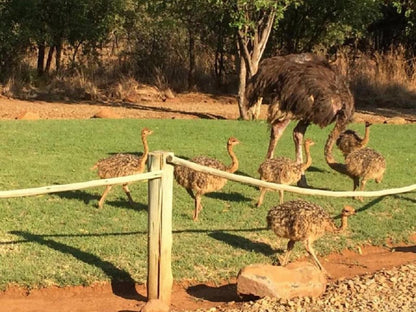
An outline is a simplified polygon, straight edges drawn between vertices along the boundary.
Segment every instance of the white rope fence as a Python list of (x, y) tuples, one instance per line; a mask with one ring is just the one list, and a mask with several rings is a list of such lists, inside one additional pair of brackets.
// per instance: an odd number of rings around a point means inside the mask
[(216, 169), (204, 166), (171, 155), (167, 157), (167, 162), (177, 165), (185, 166), (195, 170), (221, 177), (244, 184), (248, 184), (260, 187), (265, 187), (269, 189), (289, 191), (300, 194), (336, 197), (353, 197), (357, 196), (370, 197), (376, 197), (411, 192), (416, 190), (416, 184), (404, 187), (375, 191), (332, 191), (313, 189), (302, 188), (293, 186), (273, 183), (262, 181), (251, 177), (247, 177), (226, 172)]
[[(221, 177), (234, 181), (242, 183), (275, 190), (282, 190), (307, 195), (311, 195), (335, 197), (353, 197), (357, 196), (368, 197), (377, 197), (411, 192), (416, 190), (416, 184), (403, 187), (374, 191), (333, 191), (314, 189), (302, 188), (294, 186), (267, 182), (252, 178), (226, 172), (216, 169), (200, 165), (174, 156), (171, 153), (167, 158), (167, 162), (177, 165), (185, 166), (195, 170)], [(107, 179), (93, 180), (85, 182), (57, 185), (53, 185), (41, 187), (4, 191), (0, 191), (0, 198), (7, 198), (31, 196), (41, 195), (51, 193), (70, 191), (83, 189), (101, 186), (123, 184), (137, 181), (153, 179), (161, 177), (162, 171), (155, 171), (146, 173), (121, 177)]]
[(93, 180), (85, 182), (75, 183), (60, 185), (54, 185), (34, 188), (20, 189), (16, 190), (0, 191), (0, 198), (7, 198), (18, 197), (33, 196), (51, 193), (70, 191), (83, 189), (100, 186), (123, 184), (136, 181), (156, 179), (161, 177), (163, 171), (155, 171), (146, 173), (127, 176), (107, 179)]

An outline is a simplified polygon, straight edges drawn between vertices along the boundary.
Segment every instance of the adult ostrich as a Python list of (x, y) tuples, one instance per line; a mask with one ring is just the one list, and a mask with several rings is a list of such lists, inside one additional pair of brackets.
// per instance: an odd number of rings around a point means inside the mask
[[(291, 54), (284, 56), (277, 56), (265, 59), (260, 63), (258, 72), (247, 82), (245, 107), (249, 110), (264, 97), (270, 98), (270, 102), (267, 119), (271, 126), (271, 134), (266, 159), (273, 158), (275, 146), (291, 120), (299, 120), (293, 132), (297, 163), (303, 163), (302, 150), (303, 137), (308, 126), (312, 123), (316, 124), (323, 128), (334, 122), (335, 126), (327, 139), (324, 151), (325, 156), (332, 150), (333, 146), (340, 133), (345, 129), (347, 124), (350, 120), (354, 111), (354, 101), (351, 93), (344, 78), (332, 68), (327, 60), (314, 54), (309, 53)], [(306, 186), (306, 180), (303, 172), (302, 177), (297, 185)]]

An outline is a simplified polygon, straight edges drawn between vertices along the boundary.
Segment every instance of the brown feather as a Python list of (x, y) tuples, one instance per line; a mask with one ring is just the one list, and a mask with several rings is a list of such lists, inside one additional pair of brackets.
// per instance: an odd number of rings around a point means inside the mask
[(381, 154), (374, 150), (369, 148), (363, 148), (355, 151), (349, 154), (345, 160), (347, 170), (350, 175), (354, 177), (358, 177), (366, 181), (370, 179), (374, 179), (378, 182), (381, 182), (386, 168), (386, 163), (384, 158)]
[[(227, 179), (215, 176), (188, 168), (184, 166), (176, 166), (174, 169), (174, 176), (177, 183), (185, 188), (190, 195), (194, 198), (195, 206), (193, 219), (197, 221), (199, 212), (202, 209), (201, 200), (202, 195), (219, 190), (226, 184)], [(233, 150), (233, 146), (240, 142), (234, 137), (230, 137), (227, 142), (227, 150), (232, 161), (228, 167), (220, 161), (204, 156), (198, 156), (191, 159), (191, 161), (205, 166), (228, 172), (233, 173), (238, 169), (238, 160)]]
[[(147, 136), (154, 132), (147, 128), (143, 128), (141, 132), (141, 137), (144, 149), (143, 155), (139, 156), (131, 154), (126, 154), (120, 153), (98, 161), (91, 169), (97, 169), (99, 177), (102, 179), (112, 178), (136, 174), (143, 173), (146, 168), (146, 163), (149, 151), (147, 140)], [(106, 197), (112, 186), (108, 185), (102, 195), (98, 204), (100, 208), (103, 206)], [(126, 183), (123, 186), (124, 191), (128, 197), (130, 204), (134, 204), (132, 197)]]
[[(314, 142), (310, 139), (306, 139), (304, 143), (304, 147), (306, 156), (306, 163), (298, 164), (296, 161), (286, 157), (278, 157), (271, 159), (266, 159), (260, 166), (258, 170), (261, 180), (280, 184), (284, 184), (288, 185), (293, 184), (299, 181), (303, 172), (307, 170), (311, 166), (312, 160), (310, 153), (310, 146), (314, 145)], [(260, 187), (260, 195), (257, 203), (257, 207), (261, 206), (267, 189)], [(283, 190), (280, 190), (280, 202), (282, 203), (284, 194)]]
[(326, 232), (333, 233), (337, 233), (343, 231), (347, 226), (347, 220), (348, 216), (355, 214), (355, 210), (349, 206), (345, 206), (342, 212), (341, 225), (337, 226), (327, 212), (321, 207), (313, 203), (302, 200), (294, 200), (272, 207), (269, 211), (266, 219), (268, 227), (279, 237), (289, 239), (288, 248), (284, 259), (283, 266), (287, 263), (292, 248), (295, 242), (302, 241), (305, 243), (305, 247), (312, 256), (320, 269), (323, 270), (323, 268), (315, 254), (312, 245), (313, 242), (323, 236)]
[(340, 149), (344, 156), (345, 157), (346, 157), (352, 152), (356, 150), (364, 147), (368, 144), (369, 138), (369, 128), (372, 124), (368, 122), (366, 122), (365, 131), (365, 135), (362, 139), (355, 131), (348, 129), (341, 133), (336, 142), (337, 147)]
[(250, 107), (256, 103), (258, 98), (269, 96), (271, 99), (271, 106), (278, 106), (273, 109), (274, 114), (267, 117), (271, 124), (274, 120), (281, 120), (290, 115), (295, 119), (308, 121), (317, 124), (323, 128), (334, 121), (336, 116), (340, 110), (344, 110), (346, 115), (351, 116), (353, 112), (353, 98), (343, 77), (330, 67), (329, 63), (324, 59), (311, 54), (279, 56), (266, 59), (260, 63), (258, 72), (249, 80), (246, 90), (247, 105)]

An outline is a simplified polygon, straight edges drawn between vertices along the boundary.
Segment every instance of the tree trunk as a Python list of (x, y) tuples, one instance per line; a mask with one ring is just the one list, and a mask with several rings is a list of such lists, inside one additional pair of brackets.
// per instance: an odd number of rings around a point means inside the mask
[(76, 43), (78, 44), (74, 44), (74, 50), (71, 61), (72, 62), (72, 66), (74, 66), (76, 61), (77, 52), (78, 52), (80, 45), (81, 47), (81, 42)]
[(54, 51), (55, 47), (54, 45), (51, 45), (49, 48), (47, 60), (45, 68), (45, 73), (49, 73), (51, 64)]
[(222, 88), (224, 84), (224, 53), (223, 42), (222, 37), (217, 39), (217, 47), (215, 53), (215, 60), (214, 67), (215, 73), (216, 83), (219, 88)]
[(59, 72), (61, 68), (61, 59), (62, 51), (62, 47), (61, 43), (57, 43), (59, 44), (56, 44), (56, 57), (55, 55), (56, 61), (56, 72)]
[[(247, 109), (245, 103), (245, 96), (244, 96), (247, 80), (256, 74), (260, 60), (263, 54), (273, 26), (275, 15), (277, 13), (273, 10), (267, 15), (265, 15), (265, 19), (261, 21), (253, 31), (253, 36), (249, 33), (248, 29), (242, 29), (237, 32), (237, 41), (240, 64), (239, 83), (238, 102), (240, 113), (240, 118), (247, 120), (256, 117), (256, 114), (251, 114)], [(261, 106), (261, 100), (256, 103)], [(254, 111), (259, 110), (258, 106)]]
[(245, 61), (241, 56), (239, 59), (239, 78), (238, 99), (238, 104), (239, 108), (240, 118), (244, 120), (249, 120), (249, 117), (245, 101), (245, 93), (246, 89), (247, 73), (246, 63)]
[(191, 91), (195, 89), (195, 39), (194, 35), (193, 30), (189, 29), (189, 63), (188, 82), (188, 89)]
[(38, 50), (37, 69), (37, 73), (39, 77), (43, 75), (44, 73), (44, 68), (45, 50), (45, 46), (44, 42), (38, 44)]

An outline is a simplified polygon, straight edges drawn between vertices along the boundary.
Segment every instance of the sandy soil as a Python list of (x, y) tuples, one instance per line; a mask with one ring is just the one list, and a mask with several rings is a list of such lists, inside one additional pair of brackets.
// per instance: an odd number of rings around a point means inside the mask
[[(27, 101), (12, 99), (0, 96), (0, 119), (72, 119), (105, 118), (138, 118), (161, 119), (197, 119), (201, 118), (212, 119), (238, 119), (239, 113), (236, 98), (232, 96), (220, 96), (197, 93), (185, 93), (172, 98), (163, 100), (156, 94), (131, 98), (116, 102), (51, 102), (35, 100)], [(366, 120), (376, 123), (411, 123), (416, 122), (416, 109), (396, 109), (366, 107), (362, 109), (358, 109), (355, 115), (354, 121), (359, 122)], [(265, 119), (267, 114), (267, 105), (262, 105), (260, 119)]]
[[(0, 119), (83, 119), (95, 117), (100, 118), (171, 118), (195, 119), (202, 118), (225, 119), (237, 119), (239, 115), (235, 98), (230, 96), (215, 96), (196, 93), (190, 93), (163, 100), (157, 97), (137, 98), (115, 103), (98, 103), (88, 102), (78, 103), (64, 102), (60, 103), (40, 101), (24, 101), (0, 97)], [(52, 311), (88, 312), (139, 311), (146, 301), (146, 285), (114, 285), (107, 282), (86, 287), (71, 287), (61, 288), (53, 287), (30, 291), (17, 287), (11, 287), (0, 295), (0, 311), (28, 312), (37, 311), (47, 312)], [(346, 251), (341, 254), (332, 254), (320, 260), (334, 279), (340, 279), (390, 268), (409, 263), (416, 263), (416, 239), (415, 244), (397, 246), (393, 248), (383, 247), (363, 246), (355, 251)], [(171, 310), (178, 311), (204, 309), (226, 305), (234, 307), (240, 304), (235, 291), (235, 279), (221, 284), (194, 284), (184, 281), (176, 281), (173, 288), (172, 303)], [(368, 108), (364, 110), (358, 110), (355, 116), (355, 121), (360, 122), (367, 120), (380, 123), (407, 123), (416, 122), (415, 110), (397, 110)], [(260, 118), (266, 118), (267, 106), (263, 105)]]

